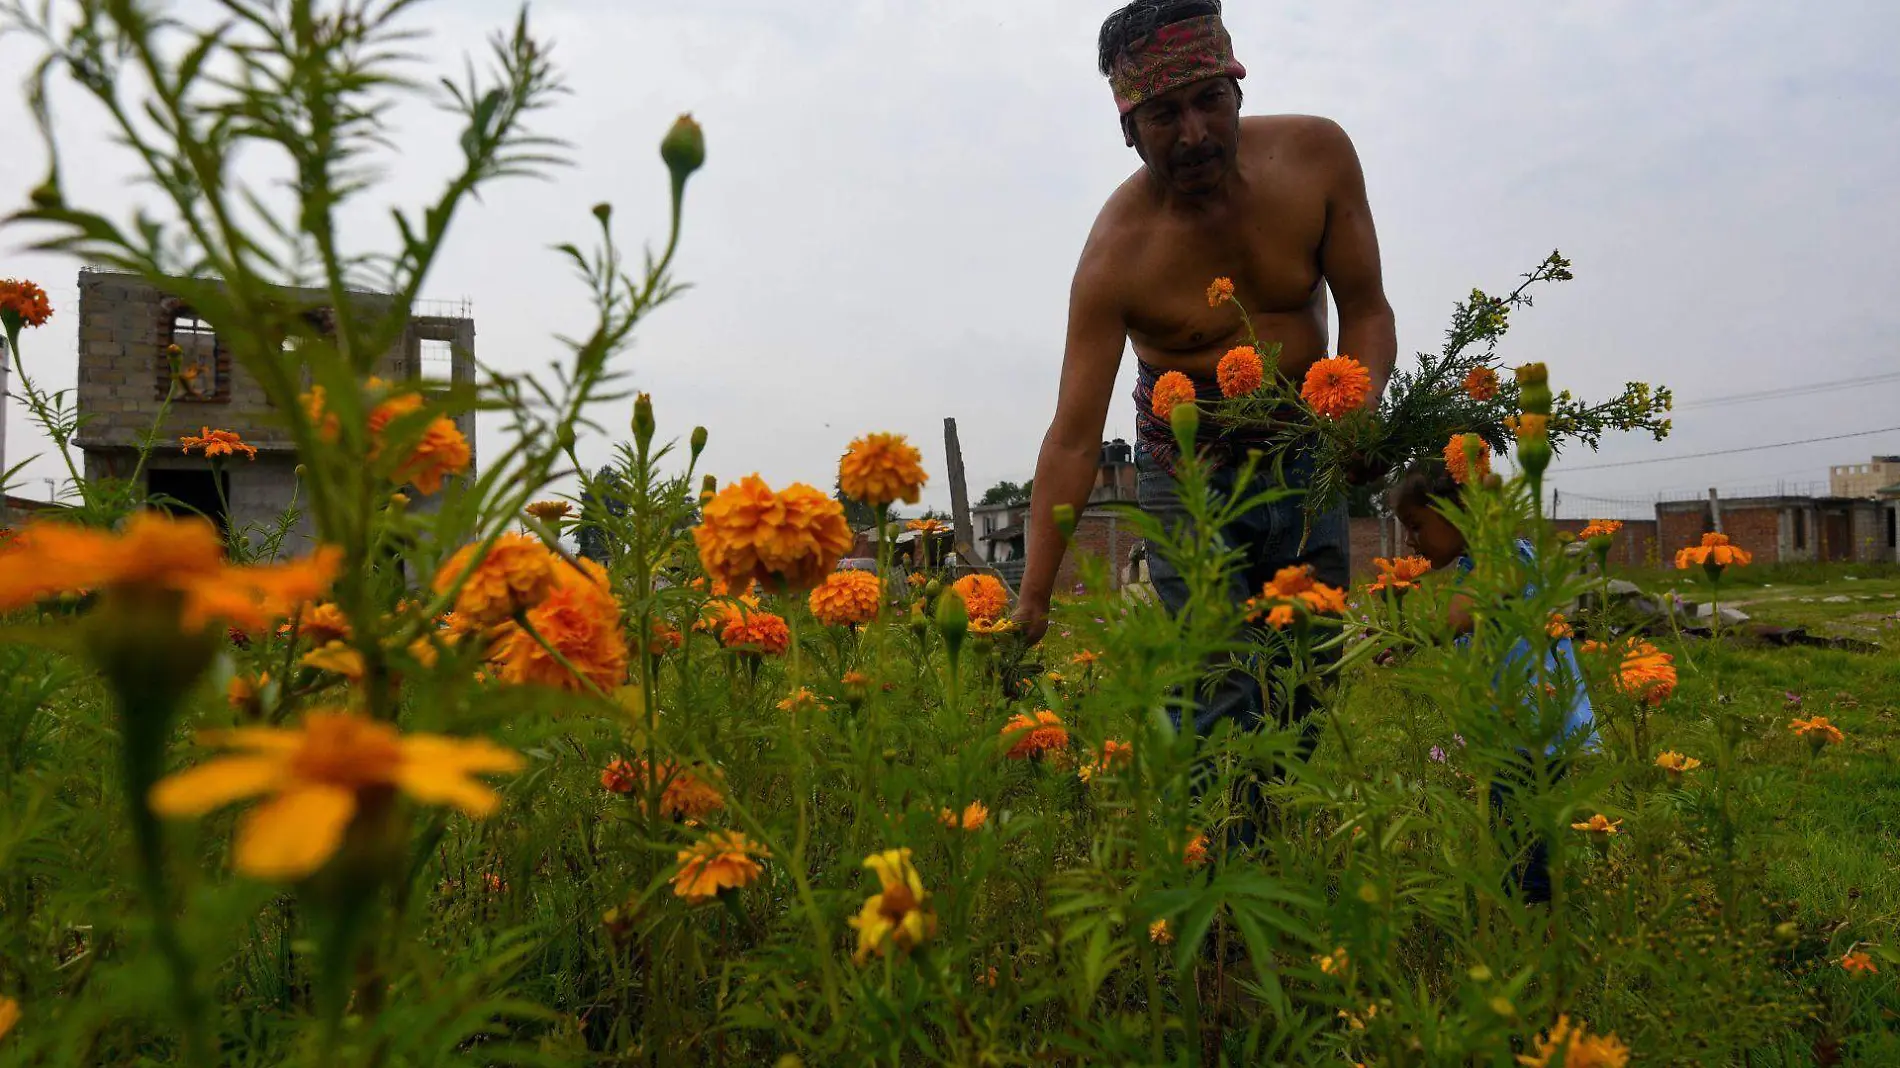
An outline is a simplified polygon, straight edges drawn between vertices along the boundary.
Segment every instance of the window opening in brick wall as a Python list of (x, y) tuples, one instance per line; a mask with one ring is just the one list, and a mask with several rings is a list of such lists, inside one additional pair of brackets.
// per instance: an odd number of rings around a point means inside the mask
[(1889, 548), (1900, 548), (1900, 508), (1889, 508), (1886, 513), (1886, 535)]
[[(155, 469), (147, 472), (147, 491), (155, 506), (177, 517), (200, 516), (210, 519), (223, 531), (228, 529), (228, 518), (221, 502), (218, 483), (210, 469)], [(222, 472), (224, 499), (229, 497), (229, 472)]]
[[(179, 311), (172, 316), (169, 344), (178, 346), (179, 379), (182, 384), (180, 400), (210, 400), (224, 398), (227, 385), (222, 379), (223, 363), (216, 333), (210, 324), (189, 311)], [(169, 376), (170, 370), (168, 361), (163, 371)]]
[(454, 358), (453, 342), (445, 339), (423, 338), (418, 341), (418, 377), (425, 387), (445, 387), (453, 382)]
[(1807, 526), (1805, 510), (1797, 509), (1793, 513), (1793, 544), (1795, 549), (1805, 549), (1807, 540)]

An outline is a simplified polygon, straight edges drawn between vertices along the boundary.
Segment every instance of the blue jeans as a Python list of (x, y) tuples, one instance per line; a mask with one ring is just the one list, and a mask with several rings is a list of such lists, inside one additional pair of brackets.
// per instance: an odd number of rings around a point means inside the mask
[[(1344, 503), (1316, 518), (1307, 532), (1303, 497), (1296, 495), (1265, 504), (1240, 515), (1219, 533), (1223, 542), (1241, 552), (1241, 564), (1228, 574), (1228, 594), (1238, 604), (1257, 594), (1279, 569), (1303, 564), (1311, 566), (1318, 581), (1343, 588), (1350, 582), (1348, 519)], [(1229, 661), (1209, 665), (1214, 677), (1212, 689), (1199, 691), (1194, 716), (1196, 735), (1207, 735), (1223, 718), (1243, 730), (1256, 730), (1264, 723), (1270, 703), (1249, 666)], [(1137, 495), (1140, 508), (1169, 526), (1186, 521), (1173, 476), (1143, 451), (1137, 451)], [(1304, 762), (1317, 744), (1318, 724), (1308, 718), (1318, 702), (1310, 688), (1302, 686), (1273, 713), (1281, 726), (1299, 725), (1298, 756)], [(1168, 612), (1178, 614), (1188, 601), (1188, 586), (1178, 570), (1150, 545), (1146, 554), (1151, 582)], [(1311, 476), (1311, 459), (1303, 454), (1289, 458), (1283, 469), (1288, 487), (1303, 488)], [(1225, 464), (1212, 474), (1213, 487), (1223, 495), (1233, 495), (1237, 469)], [(1266, 489), (1261, 471), (1247, 493)], [(1285, 662), (1281, 653), (1279, 663), (1268, 663), (1267, 677)]]

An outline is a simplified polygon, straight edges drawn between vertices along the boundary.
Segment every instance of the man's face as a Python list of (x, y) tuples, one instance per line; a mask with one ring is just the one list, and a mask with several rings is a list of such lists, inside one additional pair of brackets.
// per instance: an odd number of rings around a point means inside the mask
[(1233, 81), (1225, 76), (1194, 82), (1145, 101), (1128, 116), (1124, 128), (1129, 141), (1155, 176), (1172, 191), (1192, 195), (1208, 194), (1218, 188), (1232, 167), (1239, 134), (1239, 98)]

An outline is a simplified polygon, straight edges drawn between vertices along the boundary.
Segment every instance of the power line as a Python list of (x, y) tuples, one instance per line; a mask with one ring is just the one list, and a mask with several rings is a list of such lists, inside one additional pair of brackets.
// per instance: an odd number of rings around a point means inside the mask
[(1677, 461), (1776, 449), (1808, 444), (1850, 439), (1900, 431), (1900, 425), (1884, 428), (1783, 442), (1636, 460), (1564, 468), (1551, 471), (1552, 477), (1582, 472)]
[(1681, 411), (1795, 397), (1900, 381), (1900, 372), (1888, 372), (1816, 383), (1811, 383), (1690, 400), (1673, 406), (1675, 410)]

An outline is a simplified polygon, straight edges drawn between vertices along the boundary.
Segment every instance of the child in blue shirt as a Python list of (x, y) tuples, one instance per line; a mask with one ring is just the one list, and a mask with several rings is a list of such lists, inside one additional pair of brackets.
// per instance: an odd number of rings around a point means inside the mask
[[(1413, 463), (1390, 493), (1388, 503), (1404, 529), (1409, 547), (1439, 569), (1456, 566), (1461, 576), (1474, 568), (1464, 535), (1432, 504), (1435, 499), (1457, 503), (1462, 489), (1438, 459)], [(1544, 676), (1550, 679), (1567, 679), (1572, 696), (1560, 733), (1544, 747), (1561, 775), (1565, 756), (1579, 749), (1592, 750), (1598, 746), (1590, 697), (1581, 682), (1582, 676), (1570, 638), (1552, 639), (1544, 663)], [(1524, 863), (1514, 877), (1524, 901), (1545, 902), (1551, 899), (1547, 841), (1540, 835), (1534, 836)], [(1511, 793), (1529, 777), (1530, 752), (1519, 750), (1519, 766), (1502, 773), (1492, 785), (1492, 808), (1508, 823), (1515, 807)], [(1450, 626), (1461, 644), (1468, 643), (1473, 624), (1470, 597), (1454, 593), (1448, 607)], [(1498, 672), (1501, 692), (1508, 688), (1501, 684), (1506, 671), (1526, 671), (1532, 651), (1529, 641), (1520, 639), (1512, 646)], [(1535, 554), (1529, 542), (1518, 540), (1516, 550), (1529, 561)]]

